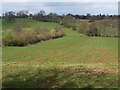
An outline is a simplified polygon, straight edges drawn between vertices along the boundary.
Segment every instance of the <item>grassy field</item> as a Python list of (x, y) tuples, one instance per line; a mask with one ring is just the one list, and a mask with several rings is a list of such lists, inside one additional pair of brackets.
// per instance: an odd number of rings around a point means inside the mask
[[(66, 34), (67, 35), (62, 38), (47, 41), (24, 47), (3, 47), (3, 58), (2, 56), (3, 61), (2, 65), (3, 71), (2, 70), (3, 76), (3, 87), (35, 87), (56, 88), (113, 88), (118, 87), (118, 56), (118, 39), (116, 38), (94, 37), (88, 37), (71, 30), (71, 28), (63, 28)], [(59, 25), (55, 23), (52, 23), (40, 22), (33, 20), (24, 20), (24, 19), (20, 22), (29, 23), (27, 24), (31, 27), (39, 26), (44, 27), (51, 29)], [(12, 25), (3, 23), (3, 30), (8, 30), (6, 29), (12, 28), (13, 23)]]
[[(51, 29), (55, 28), (58, 24), (49, 22), (48, 23), (44, 22), (41, 22), (36, 20), (26, 19), (22, 18), (18, 18), (16, 21), (16, 22), (20, 22), (24, 25), (26, 25), (26, 26), (31, 28), (38, 27)], [(3, 30), (5, 30), (13, 28), (14, 24), (15, 26), (15, 21), (10, 23), (5, 21), (4, 19), (2, 23)], [(46, 28), (46, 26), (47, 26), (47, 27)]]

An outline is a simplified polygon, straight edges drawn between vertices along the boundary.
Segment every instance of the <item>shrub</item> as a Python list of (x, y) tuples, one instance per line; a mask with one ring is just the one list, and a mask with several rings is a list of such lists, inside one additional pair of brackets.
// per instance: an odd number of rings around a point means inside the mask
[(95, 23), (92, 22), (89, 26), (89, 30), (87, 31), (86, 35), (91, 36), (100, 36), (100, 32), (99, 32), (97, 27)]
[(64, 25), (66, 27), (74, 29), (72, 30), (76, 30), (76, 28), (77, 20), (73, 17), (68, 15), (68, 16), (63, 17), (63, 19), (61, 21), (61, 25)]
[(96, 24), (96, 28), (97, 26), (99, 31), (101, 35), (101, 36), (106, 37), (117, 37), (118, 35), (118, 21), (115, 19), (102, 19), (104, 20), (99, 20), (95, 22)]
[(50, 30), (43, 28), (38, 27), (34, 29), (37, 34), (39, 38), (39, 40), (47, 40), (61, 37), (65, 35), (64, 32), (63, 32), (61, 27), (57, 27), (54, 29), (50, 31)]
[(51, 29), (51, 36), (53, 39), (58, 37), (58, 34), (54, 28), (52, 31)]
[(89, 22), (85, 21), (81, 21), (83, 22), (80, 22), (77, 28), (77, 32), (84, 34), (86, 34), (89, 29)]
[[(14, 36), (17, 46), (20, 46), (18, 45), (22, 46), (32, 44), (37, 42), (38, 40), (37, 34), (35, 32), (28, 28), (24, 28), (19, 34), (15, 34), (15, 38)], [(17, 35), (17, 36), (16, 37), (16, 35)]]
[(51, 38), (50, 32), (45, 32), (43, 33), (44, 39), (45, 40), (50, 40)]
[(9, 30), (3, 33), (3, 37), (2, 44), (5, 45), (10, 45), (11, 47), (13, 40), (13, 34), (11, 30)]
[(51, 39), (50, 31), (48, 29), (44, 28), (36, 27), (34, 30), (38, 36), (39, 38), (39, 40), (47, 40)]
[(56, 27), (55, 29), (51, 30), (51, 34), (52, 38), (57, 38), (65, 36), (65, 34), (62, 29), (61, 27)]
[(96, 36), (111, 37), (117, 37), (118, 35), (118, 29), (114, 26), (116, 25), (111, 24), (113, 23), (108, 20), (99, 20), (101, 21), (88, 22), (86, 21), (80, 22), (79, 26), (77, 27), (77, 31), (80, 33), (84, 34), (88, 36)]
[(2, 40), (3, 45), (10, 46), (23, 46), (28, 45), (34, 43), (36, 43), (38, 40), (37, 34), (35, 32), (28, 28), (25, 28), (23, 24), (18, 22), (17, 22), (12, 30), (7, 30), (9, 31), (4, 32), (3, 37), (3, 42)]
[(38, 37), (37, 37), (36, 33), (31, 30), (27, 28), (23, 29), (23, 30), (19, 32), (19, 34), (11, 30), (12, 31), (7, 31), (3, 36), (3, 45), (12, 46), (23, 46), (28, 45), (34, 43), (36, 43), (38, 41)]
[(62, 36), (65, 36), (65, 34), (62, 29), (61, 27), (56, 27), (55, 29), (56, 33), (57, 31), (60, 37)]
[[(58, 29), (58, 27), (50, 31), (50, 30), (44, 28), (40, 28), (38, 27), (33, 30), (32, 30), (29, 28), (23, 28), (23, 27), (22, 25), (17, 23), (16, 25), (15, 23), (15, 27), (11, 30), (7, 30), (9, 31), (4, 32), (3, 37), (3, 45), (8, 46), (24, 46), (39, 42), (43, 40), (44, 41), (52, 39), (61, 37), (65, 35), (61, 28), (59, 27)], [(20, 28), (17, 28), (18, 27)]]

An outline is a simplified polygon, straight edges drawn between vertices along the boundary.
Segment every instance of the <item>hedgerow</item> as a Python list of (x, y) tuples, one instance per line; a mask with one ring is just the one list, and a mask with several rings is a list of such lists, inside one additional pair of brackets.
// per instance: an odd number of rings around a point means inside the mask
[(13, 29), (9, 30), (8, 30), (5, 32), (3, 34), (2, 44), (5, 46), (24, 46), (29, 45), (42, 41), (44, 41), (57, 38), (62, 37), (65, 35), (65, 34), (61, 28), (59, 27), (56, 28), (52, 30), (47, 30), (49, 29), (37, 27), (33, 29), (25, 27), (20, 23), (16, 23)]

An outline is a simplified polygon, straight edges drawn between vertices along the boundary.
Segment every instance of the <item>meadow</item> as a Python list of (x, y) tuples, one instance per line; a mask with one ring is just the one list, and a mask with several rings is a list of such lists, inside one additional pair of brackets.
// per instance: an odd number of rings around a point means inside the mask
[[(45, 27), (51, 29), (55, 28), (57, 26), (61, 26), (64, 31), (66, 35), (64, 37), (52, 40), (47, 41), (43, 41), (39, 43), (28, 46), (23, 47), (11, 46), (6, 46), (2, 48), (2, 65), (3, 87), (8, 87), (19, 88), (17, 87), (24, 88), (56, 88), (117, 88), (118, 86), (118, 38), (110, 37), (89, 37), (74, 31), (70, 28), (67, 28), (63, 26), (56, 23), (48, 22), (40, 22), (35, 20), (25, 19), (19, 19), (19, 20), (27, 25), (32, 28), (38, 26)], [(4, 23), (3, 21), (3, 30), (11, 29), (14, 24), (15, 23)]]

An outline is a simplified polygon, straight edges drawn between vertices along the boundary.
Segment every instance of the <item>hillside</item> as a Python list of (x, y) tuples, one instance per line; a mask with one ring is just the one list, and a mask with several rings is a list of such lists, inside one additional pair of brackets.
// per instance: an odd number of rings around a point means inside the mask
[(31, 28), (37, 27), (40, 26), (38, 27), (43, 27), (43, 28), (47, 26), (50, 28), (48, 29), (52, 29), (56, 27), (57, 25), (57, 24), (49, 22), (48, 23), (42, 22), (36, 20), (28, 19), (21, 18), (17, 18), (14, 22), (10, 23), (12, 22), (6, 22), (4, 19), (2, 25), (3, 26), (3, 30), (6, 30), (12, 28), (14, 26), (15, 22), (21, 22), (27, 26)]
[[(117, 62), (118, 56), (118, 39), (116, 38), (94, 37), (88, 37), (78, 33), (74, 31), (73, 32), (71, 28), (66, 28), (62, 26), (63, 29), (66, 34), (66, 36), (62, 38), (47, 41), (24, 47), (3, 47), (3, 64), (2, 62), (3, 68), (3, 87), (33, 87), (58, 88), (62, 87), (65, 88), (77, 88), (101, 88), (99, 87), (106, 88), (112, 88), (117, 87), (118, 81), (117, 83), (118, 77), (117, 75), (118, 71), (118, 60)], [(26, 24), (30, 27), (40, 26), (52, 29), (57, 26), (59, 26), (60, 25), (56, 23), (46, 22), (40, 22), (35, 20), (23, 19), (16, 19), (19, 21)], [(11, 29), (14, 24), (14, 23), (10, 24), (10, 23), (3, 22), (3, 30)]]
[(56, 27), (59, 26), (63, 27), (65, 29), (63, 29), (68, 36), (71, 35), (69, 36), (75, 35), (73, 34), (80, 36), (78, 35), (82, 35), (76, 32), (71, 31), (71, 29), (70, 28), (66, 28), (58, 24), (53, 22), (54, 23), (50, 22), (41, 22), (36, 20), (30, 19), (19, 18), (15, 20), (15, 22), (10, 23), (12, 22), (7, 22), (4, 20), (3, 19), (2, 26), (2, 30), (4, 31), (5, 29), (5, 31), (9, 29), (13, 28), (13, 27), (15, 23), (16, 22), (20, 22), (31, 28), (37, 27), (41, 27), (50, 29), (51, 30)]

